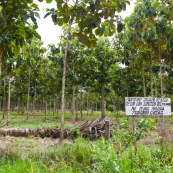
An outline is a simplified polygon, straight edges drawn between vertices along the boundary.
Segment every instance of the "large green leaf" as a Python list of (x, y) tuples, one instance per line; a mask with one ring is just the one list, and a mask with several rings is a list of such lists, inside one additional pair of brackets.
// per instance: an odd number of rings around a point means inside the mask
[(110, 33), (109, 28), (107, 25), (104, 30), (104, 34), (105, 36), (109, 36)]
[(62, 26), (63, 24), (63, 19), (61, 18), (57, 18), (55, 24), (59, 24), (57, 25)]
[(39, 10), (39, 9), (38, 5), (34, 3), (35, 4), (30, 5), (37, 10)]
[(48, 17), (51, 13), (49, 11), (44, 17), (44, 18)]
[(51, 0), (46, 0), (46, 3), (51, 3), (53, 1)]
[(118, 23), (117, 26), (117, 31), (120, 32), (121, 32), (123, 28), (123, 24), (122, 23)]
[(57, 15), (51, 15), (53, 22), (56, 23), (57, 21)]
[(29, 16), (26, 12), (25, 14), (21, 14), (21, 18), (23, 22), (26, 22), (29, 18)]
[(100, 27), (99, 29), (98, 27), (95, 31), (95, 34), (99, 36), (102, 36), (104, 32), (104, 28)]
[(123, 8), (121, 4), (119, 2), (118, 5), (118, 10), (116, 11), (121, 12)]
[(64, 16), (63, 19), (63, 23), (68, 23), (68, 22), (70, 18), (70, 16), (68, 14)]
[(28, 3), (33, 3), (33, 0), (27, 0)]
[(37, 24), (37, 19), (36, 21), (35, 17), (31, 17), (31, 19), (36, 26)]
[(94, 13), (95, 9), (95, 4), (90, 4), (90, 8), (92, 12), (93, 11)]

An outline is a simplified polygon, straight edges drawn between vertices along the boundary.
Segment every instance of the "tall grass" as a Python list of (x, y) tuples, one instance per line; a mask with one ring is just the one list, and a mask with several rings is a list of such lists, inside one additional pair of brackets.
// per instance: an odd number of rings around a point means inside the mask
[(88, 141), (81, 138), (77, 138), (72, 146), (67, 144), (50, 148), (44, 151), (38, 152), (32, 152), (31, 150), (27, 157), (22, 158), (21, 155), (13, 152), (1, 153), (0, 160), (0, 172), (3, 173), (53, 173), (111, 173), (172, 173), (173, 167), (173, 151), (172, 146), (168, 147), (164, 147), (159, 145), (145, 146), (141, 144), (137, 144), (138, 151), (136, 155), (134, 152), (135, 148), (133, 146), (129, 146), (125, 152), (121, 153), (117, 153), (117, 147), (114, 142), (110, 141), (106, 141), (102, 138), (96, 141)]

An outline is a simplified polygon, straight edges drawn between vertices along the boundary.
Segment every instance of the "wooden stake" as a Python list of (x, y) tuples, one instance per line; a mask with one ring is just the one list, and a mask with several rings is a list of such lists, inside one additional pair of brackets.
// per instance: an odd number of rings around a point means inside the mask
[(134, 133), (135, 131), (135, 121), (136, 123), (135, 118), (137, 116), (134, 115), (132, 115), (132, 128)]
[(164, 115), (161, 115), (161, 122), (160, 133), (163, 138), (164, 125)]
[(105, 138), (106, 140), (110, 139), (110, 121), (109, 120), (105, 120)]

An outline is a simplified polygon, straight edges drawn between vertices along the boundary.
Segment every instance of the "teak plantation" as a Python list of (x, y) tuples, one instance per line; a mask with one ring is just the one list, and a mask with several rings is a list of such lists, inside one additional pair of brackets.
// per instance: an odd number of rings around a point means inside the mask
[[(137, 115), (133, 116), (125, 115), (125, 97), (169, 98), (173, 101), (173, 0), (136, 0), (133, 12), (124, 19), (120, 16), (122, 11), (126, 12), (126, 7), (131, 5), (131, 0), (22, 0), (0, 0), (0, 123), (0, 173), (123, 173), (173, 173), (173, 122), (172, 115), (167, 116), (151, 115)], [(41, 37), (37, 31), (37, 23), (40, 17), (39, 3), (56, 4), (52, 9), (45, 7), (44, 18), (48, 18), (63, 31), (58, 43), (44, 46)], [(109, 122), (108, 137), (105, 137), (107, 132), (105, 122)]]

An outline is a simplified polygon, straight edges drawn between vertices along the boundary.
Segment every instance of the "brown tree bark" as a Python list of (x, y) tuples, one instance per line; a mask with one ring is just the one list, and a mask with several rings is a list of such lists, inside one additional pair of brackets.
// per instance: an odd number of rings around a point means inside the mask
[(3, 51), (1, 47), (0, 48), (0, 81), (1, 83), (2, 70), (2, 61)]
[(22, 108), (21, 113), (23, 116), (24, 112), (24, 101), (22, 96)]
[(19, 115), (20, 109), (20, 97), (18, 97), (17, 110)]
[(101, 91), (102, 95), (101, 93), (102, 97), (102, 101), (101, 114), (101, 118), (105, 118), (105, 108), (104, 110), (105, 104), (105, 99), (104, 86), (104, 82), (102, 81), (101, 87)]
[(69, 21), (67, 33), (66, 39), (66, 43), (65, 52), (63, 60), (63, 69), (62, 84), (62, 90), (61, 105), (61, 112), (62, 110), (61, 119), (61, 125), (60, 130), (61, 128), (60, 140), (63, 140), (64, 138), (64, 121), (65, 105), (65, 91), (66, 75), (66, 64), (67, 54), (69, 42), (69, 39), (71, 27), (73, 20), (73, 19), (72, 17)]
[(6, 89), (5, 85), (6, 87), (6, 81), (4, 77), (4, 85), (3, 98), (3, 114), (2, 118), (4, 119), (5, 118), (6, 104), (6, 98), (5, 93)]
[(82, 89), (81, 87), (80, 96), (80, 110), (81, 120), (83, 117), (83, 96)]
[(159, 54), (160, 66), (160, 83), (161, 93), (161, 97), (163, 97), (163, 78), (162, 69), (162, 65), (161, 52), (161, 48), (159, 44), (158, 46), (159, 50)]
[(145, 73), (144, 67), (142, 67), (142, 71), (143, 83), (143, 92), (145, 98), (146, 96), (146, 86)]
[(74, 116), (75, 112), (75, 90), (76, 88), (73, 84), (72, 91), (72, 107), (71, 105), (72, 112), (73, 122), (75, 119), (75, 114)]
[(44, 107), (45, 111), (45, 115), (47, 115), (47, 100), (45, 98), (45, 103)]
[(150, 87), (151, 97), (154, 97), (153, 90), (153, 78), (152, 80), (153, 76), (152, 65), (152, 57), (150, 57)]
[(8, 104), (7, 109), (8, 107), (7, 111), (8, 109), (7, 118), (7, 127), (9, 124), (10, 110), (10, 106), (11, 94), (10, 90), (11, 86), (11, 83), (10, 78), (9, 76), (8, 83)]
[(75, 120), (78, 121), (78, 87), (77, 89), (76, 92), (77, 90), (76, 95), (76, 116)]
[(157, 88), (156, 77), (154, 79), (155, 91), (155, 97), (157, 97)]
[(53, 105), (53, 115), (57, 115), (57, 100), (56, 96), (54, 96)]
[(31, 67), (29, 67), (28, 74), (28, 88), (27, 101), (27, 106), (26, 115), (26, 119), (27, 121), (29, 116), (28, 113), (29, 115), (29, 111), (30, 97), (30, 85), (31, 71)]
[(87, 93), (87, 115), (88, 117), (89, 107), (89, 90)]
[(33, 99), (33, 102), (32, 113), (35, 119), (36, 113), (35, 115), (36, 106), (36, 102), (35, 104), (36, 98), (36, 93), (37, 95), (36, 89), (36, 85), (35, 87), (35, 91)]

